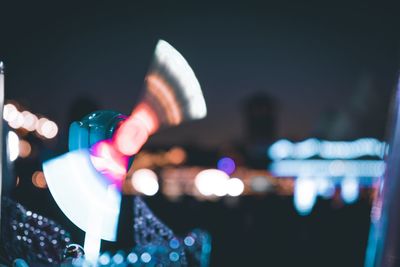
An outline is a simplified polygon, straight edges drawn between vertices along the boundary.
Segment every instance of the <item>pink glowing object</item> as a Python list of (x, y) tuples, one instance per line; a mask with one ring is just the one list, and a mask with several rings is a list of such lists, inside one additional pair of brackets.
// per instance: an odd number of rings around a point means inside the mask
[(112, 183), (116, 184), (118, 188), (121, 188), (122, 184), (127, 172), (129, 159), (127, 156), (125, 156), (115, 149), (114, 144), (109, 140), (104, 140), (95, 144), (91, 149), (90, 158), (93, 165), (98, 172), (102, 174), (109, 179)]
[(113, 141), (117, 150), (124, 155), (131, 156), (137, 153), (147, 140), (150, 135), (157, 131), (159, 127), (159, 123), (156, 115), (153, 111), (150, 106), (145, 103), (141, 103), (135, 108), (130, 117), (121, 124), (114, 136)]

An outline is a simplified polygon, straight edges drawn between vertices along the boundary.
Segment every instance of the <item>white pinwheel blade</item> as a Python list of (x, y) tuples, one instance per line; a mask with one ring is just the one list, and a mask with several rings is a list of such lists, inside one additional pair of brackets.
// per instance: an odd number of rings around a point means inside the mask
[(152, 109), (160, 123), (161, 128), (180, 124), (185, 121), (200, 119), (205, 117), (207, 113), (206, 103), (199, 83), (192, 69), (186, 60), (177, 50), (164, 40), (159, 40), (157, 44), (149, 70), (146, 76), (142, 101), (139, 102), (138, 106), (144, 103)]
[(57, 204), (65, 215), (77, 226), (85, 232), (89, 232), (96, 228), (96, 233), (102, 239), (112, 241), (116, 241), (118, 221), (120, 210), (121, 194), (116, 187), (95, 170), (91, 163), (89, 151), (85, 150), (75, 150), (45, 162), (43, 165), (43, 169), (46, 180), (51, 193)]

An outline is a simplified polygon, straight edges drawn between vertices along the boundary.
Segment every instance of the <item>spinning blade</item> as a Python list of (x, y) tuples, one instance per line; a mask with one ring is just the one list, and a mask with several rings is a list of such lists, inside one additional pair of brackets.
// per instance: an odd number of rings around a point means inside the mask
[(157, 45), (152, 63), (145, 79), (145, 87), (143, 99), (139, 106), (144, 103), (151, 107), (156, 114), (161, 127), (177, 125), (184, 121), (204, 118), (207, 113), (205, 102), (200, 85), (193, 71), (181, 54), (165, 41), (160, 40)]
[(120, 193), (116, 187), (111, 184), (100, 174), (96, 170), (92, 165), (89, 152), (86, 150), (76, 150), (48, 161), (43, 164), (43, 169), (49, 189), (57, 204), (66, 216), (83, 231), (88, 232), (99, 224), (99, 234), (102, 239), (112, 241), (116, 241), (116, 232), (117, 228), (121, 197)]
[(181, 54), (165, 41), (160, 40), (156, 47), (153, 59), (148, 72), (145, 78), (144, 90), (142, 98), (130, 116), (119, 128), (115, 136), (116, 146), (119, 151), (126, 155), (132, 155), (137, 153), (150, 135), (162, 128), (178, 125), (185, 121), (200, 119), (205, 117), (207, 113), (206, 105), (200, 85), (193, 71)]

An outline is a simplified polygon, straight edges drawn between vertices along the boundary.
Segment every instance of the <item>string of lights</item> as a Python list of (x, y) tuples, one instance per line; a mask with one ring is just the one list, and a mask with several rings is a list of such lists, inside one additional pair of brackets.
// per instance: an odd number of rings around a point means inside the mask
[(37, 134), (37, 135), (46, 139), (52, 139), (56, 136), (58, 132), (58, 128), (57, 124), (53, 121), (45, 117), (33, 114), (29, 111), (25, 110), (19, 110), (18, 105), (11, 103), (7, 103), (4, 107), (3, 118), (7, 121), (9, 126), (14, 129), (23, 129), (29, 132), (33, 132)]

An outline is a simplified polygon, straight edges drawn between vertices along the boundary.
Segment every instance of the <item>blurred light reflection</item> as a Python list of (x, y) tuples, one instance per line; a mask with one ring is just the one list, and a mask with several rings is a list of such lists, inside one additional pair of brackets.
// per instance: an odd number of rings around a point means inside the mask
[(238, 196), (242, 194), (244, 190), (244, 185), (241, 179), (237, 178), (232, 178), (227, 181), (227, 192), (229, 196), (233, 196), (234, 197)]
[(19, 140), (18, 136), (15, 132), (11, 131), (9, 131), (7, 137), (7, 146), (8, 144), (9, 157), (10, 161), (15, 161), (18, 157), (20, 152), (19, 149)]
[(316, 201), (317, 195), (317, 186), (313, 178), (307, 177), (300, 177), (295, 181), (294, 196), (294, 204), (296, 209), (300, 215), (306, 215), (310, 214), (314, 205)]
[(349, 204), (353, 203), (358, 199), (359, 193), (359, 183), (356, 177), (345, 177), (341, 182), (341, 196), (345, 203)]
[(284, 160), (273, 162), (270, 166), (271, 172), (278, 176), (292, 176), (296, 177), (305, 174), (312, 176), (338, 176), (349, 175), (359, 177), (370, 177), (375, 178), (383, 175), (385, 168), (385, 163), (381, 160), (313, 160)]
[(273, 144), (271, 146), (268, 151), (270, 158), (274, 160), (291, 159), (306, 159), (315, 156), (325, 159), (353, 159), (365, 156), (377, 157), (383, 159), (387, 145), (386, 143), (373, 138), (363, 138), (352, 141), (333, 141), (319, 140), (314, 138), (310, 138), (301, 142), (293, 143), (285, 139), (279, 140)]
[(37, 171), (33, 173), (32, 178), (32, 182), (35, 187), (43, 189), (47, 187), (47, 184), (44, 175), (42, 171)]
[(326, 199), (332, 198), (335, 192), (335, 185), (332, 180), (332, 179), (326, 177), (322, 177), (317, 179), (317, 187), (318, 195), (319, 195)]
[(15, 104), (9, 103), (4, 105), (3, 112), (3, 117), (8, 123), (11, 128), (18, 129), (22, 128), (27, 131), (31, 132), (36, 131), (40, 135), (48, 139), (52, 139), (57, 135), (58, 131), (58, 127), (56, 123), (43, 117), (39, 119), (36, 115), (26, 110), (20, 112)]
[(218, 161), (217, 166), (219, 170), (223, 171), (229, 175), (230, 175), (235, 171), (236, 167), (235, 163), (233, 159), (228, 157), (223, 157), (225, 158), (222, 158)]
[(157, 175), (151, 170), (149, 169), (139, 169), (133, 173), (131, 180), (133, 187), (139, 192), (145, 195), (150, 196), (154, 195), (158, 192), (159, 188)]
[(226, 182), (229, 180), (229, 176), (226, 173), (216, 169), (207, 169), (202, 171), (197, 174), (195, 180), (195, 184), (199, 192), (204, 196), (210, 196), (214, 195), (219, 196), (223, 196), (227, 194)]

